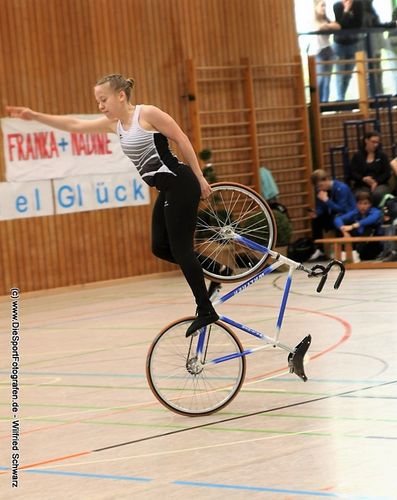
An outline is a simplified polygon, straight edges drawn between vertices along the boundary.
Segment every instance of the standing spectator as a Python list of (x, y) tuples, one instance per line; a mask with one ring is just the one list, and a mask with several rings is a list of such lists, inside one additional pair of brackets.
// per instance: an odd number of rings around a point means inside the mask
[[(388, 37), (388, 46), (393, 53), (395, 59), (397, 56), (397, 30), (396, 28), (393, 32), (389, 32)], [(394, 84), (395, 86), (394, 93), (397, 93), (397, 63), (396, 61), (392, 62), (393, 66)], [(395, 24), (397, 27), (397, 7), (395, 7), (392, 13), (392, 20)]]
[[(372, 206), (370, 194), (366, 192), (359, 192), (356, 197), (356, 209), (335, 218), (335, 225), (340, 231), (344, 237), (357, 236), (372, 236), (382, 234), (382, 211)], [(382, 249), (381, 242), (365, 242), (355, 244), (354, 248), (358, 253), (361, 260), (369, 260), (378, 256)]]
[[(361, 0), (342, 0), (335, 3), (333, 7), (336, 22), (341, 26), (342, 30), (355, 29), (361, 28), (363, 24), (363, 5)], [(341, 32), (334, 35), (334, 51), (339, 60), (355, 60), (355, 53), (360, 49), (359, 44), (360, 37), (359, 34), (349, 34), (345, 32)], [(355, 64), (354, 62), (342, 62), (337, 64), (337, 71), (348, 73), (336, 73), (337, 98), (340, 101), (344, 101), (346, 93), (352, 74)]]
[(391, 192), (388, 182), (391, 176), (391, 167), (390, 162), (386, 154), (381, 151), (380, 146), (381, 138), (380, 133), (374, 130), (365, 134), (363, 140), (361, 149), (353, 155), (350, 164), (349, 175), (355, 191), (368, 191), (372, 196), (372, 201), (375, 206), (379, 204), (384, 195)]
[[(337, 180), (333, 180), (323, 169), (317, 169), (311, 174), (311, 179), (316, 192), (316, 204), (315, 213), (312, 222), (312, 235), (314, 240), (323, 238), (323, 232), (334, 230), (334, 220), (337, 215), (344, 214), (353, 210), (356, 208), (356, 203), (355, 198), (349, 186), (342, 182)], [(322, 245), (318, 245), (309, 260), (315, 260), (324, 256), (324, 250)]]
[(324, 32), (324, 34), (320, 34), (312, 38), (309, 49), (309, 54), (315, 56), (317, 64), (316, 63), (317, 82), (320, 102), (328, 102), (330, 93), (330, 81), (333, 65), (328, 62), (335, 59), (335, 55), (330, 42), (330, 35), (327, 31), (340, 29), (340, 25), (335, 22), (331, 22), (326, 15), (326, 4), (325, 0), (314, 0), (314, 30)]
[[(369, 72), (369, 84), (370, 96), (374, 96), (377, 94), (383, 94), (383, 86), (381, 66), (381, 52), (385, 45), (384, 32), (380, 30), (376, 32), (367, 34), (368, 39), (367, 50), (369, 59), (377, 59), (379, 60), (369, 62), (368, 66), (369, 70), (375, 70), (375, 72)], [(396, 27), (396, 22), (381, 23), (379, 16), (373, 5), (373, 0), (362, 0), (364, 12), (363, 13), (363, 27), (374, 28), (391, 28)]]

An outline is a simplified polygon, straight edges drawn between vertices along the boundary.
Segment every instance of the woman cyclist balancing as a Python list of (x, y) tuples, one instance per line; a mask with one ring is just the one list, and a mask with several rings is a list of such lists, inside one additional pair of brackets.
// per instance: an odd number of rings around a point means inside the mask
[[(71, 116), (44, 114), (25, 107), (8, 106), (6, 109), (10, 116), (27, 120), (33, 120), (69, 132), (94, 133), (114, 133), (118, 135), (123, 152), (136, 166), (141, 177), (149, 186), (157, 188), (159, 192), (152, 214), (152, 251), (157, 257), (179, 265), (193, 293), (197, 306), (197, 316), (187, 330), (186, 335), (189, 336), (199, 329), (219, 319), (209, 299), (201, 266), (197, 259), (193, 249), (193, 241), (199, 201), (208, 197), (212, 190), (203, 175), (191, 143), (173, 118), (158, 108), (150, 105), (132, 105), (130, 100), (135, 81), (114, 73), (100, 79), (93, 88), (99, 110), (106, 116), (92, 120), (79, 119)], [(187, 164), (182, 163), (169, 150), (168, 139), (173, 140), (178, 146)]]

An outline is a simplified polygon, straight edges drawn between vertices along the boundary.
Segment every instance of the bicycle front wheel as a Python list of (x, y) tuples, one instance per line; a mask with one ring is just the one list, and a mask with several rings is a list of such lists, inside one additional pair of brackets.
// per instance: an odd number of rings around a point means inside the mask
[(212, 192), (209, 198), (201, 202), (199, 207), (195, 235), (195, 252), (203, 268), (204, 273), (211, 281), (226, 282), (234, 282), (250, 278), (263, 268), (269, 255), (251, 249), (234, 239), (231, 235), (237, 234), (253, 241), (271, 250), (276, 243), (276, 225), (272, 211), (263, 198), (251, 189), (240, 184), (221, 182), (212, 185)]
[(186, 339), (185, 334), (187, 328), (194, 318), (186, 318), (177, 321), (165, 328), (154, 340), (148, 352), (146, 369), (149, 386), (156, 397), (165, 407), (177, 413), (188, 416), (199, 416), (208, 415), (223, 408), (232, 401), (239, 391), (244, 380), (246, 364), (244, 355), (222, 361), (218, 359), (227, 355), (241, 354), (243, 350), (240, 342), (236, 336), (230, 329), (220, 322), (209, 325), (199, 334)]

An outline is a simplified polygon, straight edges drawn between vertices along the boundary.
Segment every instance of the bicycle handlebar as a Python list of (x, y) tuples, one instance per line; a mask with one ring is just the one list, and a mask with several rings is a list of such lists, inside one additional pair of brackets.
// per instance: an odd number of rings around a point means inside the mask
[(309, 269), (303, 266), (299, 269), (301, 269), (308, 273), (309, 277), (322, 277), (316, 291), (319, 293), (321, 292), (328, 278), (328, 274), (334, 266), (338, 266), (340, 270), (337, 278), (334, 284), (334, 289), (338, 289), (344, 277), (345, 273), (345, 268), (342, 262), (337, 260), (332, 260), (325, 266), (318, 264)]

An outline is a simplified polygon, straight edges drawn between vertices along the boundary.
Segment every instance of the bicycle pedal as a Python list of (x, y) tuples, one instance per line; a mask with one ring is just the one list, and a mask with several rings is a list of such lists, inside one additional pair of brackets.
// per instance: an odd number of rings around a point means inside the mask
[(211, 281), (209, 286), (208, 289), (208, 295), (211, 302), (213, 302), (217, 299), (220, 294), (221, 289), (222, 287), (221, 283)]
[(299, 377), (305, 382), (308, 380), (304, 370), (304, 357), (311, 343), (311, 335), (308, 335), (296, 346), (294, 352), (288, 355), (288, 364), (290, 373), (295, 373)]

